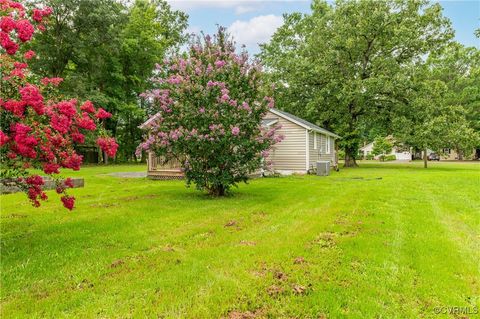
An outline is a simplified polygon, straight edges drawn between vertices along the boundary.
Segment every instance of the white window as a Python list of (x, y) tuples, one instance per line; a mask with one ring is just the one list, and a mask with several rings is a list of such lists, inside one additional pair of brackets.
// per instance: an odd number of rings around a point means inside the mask
[(326, 136), (326, 154), (330, 154), (330, 137), (328, 136)]
[(314, 142), (314, 146), (312, 147), (316, 150), (318, 147), (317, 139), (317, 135), (315, 131), (313, 136)]

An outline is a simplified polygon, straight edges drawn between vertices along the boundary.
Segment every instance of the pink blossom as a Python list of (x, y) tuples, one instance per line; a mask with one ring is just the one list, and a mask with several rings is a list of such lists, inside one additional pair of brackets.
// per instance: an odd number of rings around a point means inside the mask
[(95, 116), (99, 119), (102, 119), (111, 118), (112, 114), (106, 111), (102, 108), (99, 108)]
[(30, 50), (26, 52), (25, 51), (24, 58), (27, 60), (31, 59), (36, 55), (34, 51)]
[(171, 84), (180, 84), (182, 81), (182, 77), (180, 76), (174, 75), (167, 79), (167, 82)]
[(4, 16), (0, 18), (0, 29), (4, 32), (8, 33), (12, 31), (15, 27), (15, 21), (9, 16)]
[(19, 47), (19, 45), (11, 40), (8, 34), (2, 31), (0, 31), (0, 45), (6, 50), (7, 54), (12, 55), (14, 55), (17, 51)]
[(16, 29), (18, 37), (22, 42), (26, 42), (30, 40), (31, 39), (34, 32), (34, 28), (31, 23), (28, 20), (24, 19), (22, 20), (18, 20), (16, 23), (15, 29)]
[(231, 130), (231, 132), (234, 136), (238, 136), (240, 132), (240, 129), (239, 128), (235, 126), (235, 128), (234, 126)]
[(217, 68), (223, 68), (221, 67), (225, 66), (226, 62), (222, 60), (216, 60), (218, 61), (214, 61), (216, 62), (214, 63)]

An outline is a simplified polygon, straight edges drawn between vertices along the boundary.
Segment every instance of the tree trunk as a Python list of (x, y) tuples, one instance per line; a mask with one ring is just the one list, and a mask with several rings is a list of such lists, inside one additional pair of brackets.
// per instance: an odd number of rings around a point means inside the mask
[(463, 160), (463, 154), (462, 150), (461, 150), (457, 148), (458, 161), (459, 160)]
[(358, 165), (356, 162), (354, 151), (352, 148), (346, 147), (345, 148), (345, 160), (344, 167), (358, 167)]
[(217, 185), (219, 186), (215, 186), (209, 189), (209, 194), (213, 196), (218, 197), (225, 196), (225, 187), (222, 185)]
[(424, 168), (427, 168), (428, 157), (427, 154), (427, 148), (424, 148), (424, 152), (423, 156), (424, 162)]

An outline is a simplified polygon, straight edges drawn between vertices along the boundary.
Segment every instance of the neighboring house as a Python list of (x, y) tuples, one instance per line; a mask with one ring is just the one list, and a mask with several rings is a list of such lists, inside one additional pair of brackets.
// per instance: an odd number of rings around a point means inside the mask
[[(390, 153), (384, 155), (395, 155), (395, 156), (397, 160), (412, 160), (412, 154), (409, 148), (402, 147), (400, 146), (396, 146), (394, 145)], [(365, 145), (361, 148), (360, 147), (360, 151), (363, 155), (363, 158), (365, 158), (372, 153), (374, 145), (374, 141)], [(379, 155), (375, 155), (373, 158), (378, 160), (380, 155), (379, 153)], [(393, 140), (390, 136), (389, 138), (393, 141)]]
[[(336, 149), (336, 140), (339, 136), (329, 131), (286, 112), (275, 109), (270, 109), (262, 121), (262, 124), (265, 128), (276, 124), (281, 126), (276, 133), (285, 136), (282, 141), (274, 145), (267, 160), (272, 162), (272, 169), (281, 174), (286, 174), (299, 173), (304, 174), (316, 167), (316, 161), (329, 161), (333, 167), (338, 165), (338, 159)], [(151, 152), (148, 156), (148, 170), (147, 175), (151, 178), (180, 178), (183, 176), (180, 163), (176, 162), (169, 162), (162, 165), (160, 160)], [(145, 130), (155, 119), (155, 115), (139, 127)]]
[[(480, 157), (480, 150), (476, 149), (472, 149), (471, 153), (467, 154), (462, 154), (464, 155), (460, 157), (456, 150), (454, 149), (448, 148), (445, 148), (441, 149), (439, 154), (441, 160), (453, 161), (454, 160), (472, 160), (479, 159)], [(428, 149), (427, 154), (428, 155), (431, 153), (439, 153)]]

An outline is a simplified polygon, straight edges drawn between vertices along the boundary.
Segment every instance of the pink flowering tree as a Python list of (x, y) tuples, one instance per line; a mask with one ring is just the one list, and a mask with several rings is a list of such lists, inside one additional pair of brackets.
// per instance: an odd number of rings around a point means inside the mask
[(28, 60), (36, 58), (35, 52), (22, 50), (22, 46), (31, 40), (35, 32), (44, 30), (52, 9), (46, 7), (27, 10), (21, 3), (8, 0), (0, 0), (0, 133), (0, 156), (1, 160), (0, 181), (3, 185), (16, 186), (26, 192), (33, 205), (38, 207), (41, 200), (48, 199), (43, 189), (44, 179), (39, 175), (30, 173), (30, 169), (39, 169), (56, 181), (56, 190), (61, 196), (61, 200), (66, 208), (73, 209), (75, 198), (67, 193), (67, 189), (74, 186), (71, 179), (62, 180), (58, 177), (61, 167), (79, 171), (83, 158), (75, 152), (75, 146), (85, 143), (86, 138), (97, 140), (97, 144), (110, 156), (114, 156), (118, 146), (113, 138), (107, 136), (100, 122), (112, 115), (100, 108), (96, 109), (90, 101), (80, 102), (75, 99), (59, 102), (57, 88), (62, 83), (62, 78), (48, 78), (38, 79), (29, 71)]
[(255, 62), (250, 61), (246, 52), (239, 54), (235, 52), (234, 44), (225, 33), (222, 27), (213, 39), (208, 36), (194, 40), (187, 53), (165, 61), (157, 66), (156, 75), (153, 80), (157, 87), (143, 94), (158, 112), (149, 124), (146, 141), (139, 146), (138, 151), (150, 151), (166, 160), (175, 159), (181, 162), (185, 174), (187, 185), (194, 183), (199, 190), (207, 190), (211, 195), (222, 196), (233, 186), (247, 181), (249, 174), (259, 170), (273, 144), (282, 138), (275, 135), (276, 126), (265, 130), (261, 125), (261, 121), (269, 108), (273, 107), (273, 99), (267, 95), (263, 88), (261, 67)]

